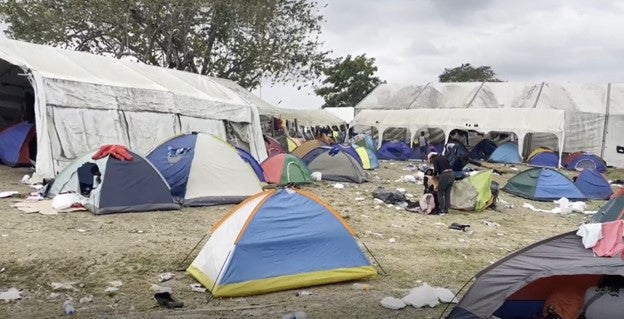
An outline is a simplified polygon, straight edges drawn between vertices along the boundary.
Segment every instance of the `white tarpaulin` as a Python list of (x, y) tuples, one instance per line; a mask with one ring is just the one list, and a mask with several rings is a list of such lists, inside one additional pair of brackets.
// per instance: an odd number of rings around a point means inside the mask
[[(624, 140), (620, 135), (624, 130), (624, 84), (561, 84), (540, 82), (534, 83), (483, 83), (430, 83), (423, 85), (402, 86), (387, 84), (380, 85), (356, 106), (356, 115), (355, 124), (359, 124), (357, 114), (363, 110), (388, 110), (467, 109), (469, 113), (479, 111), (485, 121), (497, 121), (512, 115), (506, 111), (514, 109), (528, 109), (526, 127), (518, 131), (516, 126), (500, 127), (504, 131), (513, 131), (523, 140), (522, 132), (546, 132), (540, 124), (545, 110), (561, 110), (565, 112), (564, 138), (562, 151), (568, 152), (585, 151), (594, 153), (606, 160), (609, 165), (624, 167), (624, 155), (616, 153), (616, 146), (624, 144)], [(499, 118), (491, 118), (485, 109), (504, 109)], [(448, 114), (457, 125), (462, 126), (461, 120), (453, 112)], [(392, 127), (394, 123), (385, 122), (386, 127)], [(366, 117), (376, 117), (372, 113)]]
[(241, 124), (244, 131), (241, 135), (247, 137), (251, 154), (260, 161), (267, 157), (263, 141), (258, 110), (259, 99), (249, 99), (244, 89), (229, 81), (196, 74), (133, 62), (6, 39), (0, 39), (0, 58), (3, 65), (12, 64), (21, 68), (33, 87), (35, 96), (35, 112), (37, 135), (37, 147), (36, 170), (39, 177), (52, 177), (68, 162), (102, 144), (123, 144), (139, 153), (144, 153), (173, 135), (193, 130), (213, 133), (223, 139), (227, 139), (224, 121)]

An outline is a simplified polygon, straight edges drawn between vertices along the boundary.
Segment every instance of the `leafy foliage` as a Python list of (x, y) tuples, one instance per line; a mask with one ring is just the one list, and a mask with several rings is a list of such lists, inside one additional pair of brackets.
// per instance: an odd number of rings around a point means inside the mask
[(475, 68), (470, 63), (466, 63), (461, 65), (461, 66), (450, 69), (445, 68), (443, 73), (439, 77), (439, 82), (501, 82), (503, 81), (497, 78), (495, 73), (490, 66), (482, 66)]
[(322, 83), (326, 86), (315, 89), (315, 93), (324, 98), (325, 102), (324, 107), (335, 107), (354, 106), (370, 93), (375, 87), (382, 83), (379, 77), (374, 75), (378, 69), (374, 64), (375, 58), (366, 58), (365, 53), (354, 58), (350, 55), (336, 60), (335, 65), (323, 69), (322, 71), (326, 78)]
[(121, 58), (130, 57), (144, 63), (231, 79), (250, 89), (257, 87), (264, 78), (278, 84), (293, 80), (297, 83), (308, 82), (320, 76), (322, 68), (331, 62), (326, 52), (320, 50), (321, 24), (324, 20), (318, 2), (307, 0), (111, 0), (102, 1), (80, 0), (0, 0), (0, 18), (10, 26), (6, 32), (11, 38)]

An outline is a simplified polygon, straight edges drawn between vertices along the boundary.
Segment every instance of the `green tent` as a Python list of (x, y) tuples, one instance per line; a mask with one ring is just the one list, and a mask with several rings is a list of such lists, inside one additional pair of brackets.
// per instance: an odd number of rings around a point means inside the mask
[(474, 211), (481, 211), (488, 207), (494, 199), (491, 191), (492, 175), (492, 171), (489, 170), (480, 172), (474, 175), (455, 182), (453, 185), (451, 192), (451, 208), (459, 210)]
[(508, 193), (532, 200), (543, 201), (548, 201), (557, 200), (563, 197), (573, 200), (582, 200), (586, 199), (585, 195), (579, 190), (569, 178), (556, 170), (549, 168), (534, 168), (519, 173), (509, 179), (507, 183), (502, 190)]
[(613, 221), (623, 218), (624, 208), (624, 195), (622, 195), (609, 200), (601, 207), (593, 217), (592, 222), (597, 223), (601, 223)]
[(307, 184), (312, 183), (311, 173), (308, 168), (300, 159), (293, 155), (289, 154), (276, 154), (265, 160), (261, 165), (264, 172), (265, 178), (268, 183), (276, 184), (280, 186), (292, 184)]

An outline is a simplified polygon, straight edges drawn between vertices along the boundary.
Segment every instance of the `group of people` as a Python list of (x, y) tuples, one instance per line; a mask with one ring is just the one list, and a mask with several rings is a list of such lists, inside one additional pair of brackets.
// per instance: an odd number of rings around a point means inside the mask
[(434, 208), (429, 210), (429, 213), (436, 212), (442, 215), (447, 214), (451, 205), (451, 192), (455, 179), (455, 175), (449, 161), (445, 156), (435, 153), (428, 153), (428, 161), (432, 164), (433, 168), (429, 169), (425, 172), (425, 176), (423, 180), (425, 197), (429, 194), (434, 202)]

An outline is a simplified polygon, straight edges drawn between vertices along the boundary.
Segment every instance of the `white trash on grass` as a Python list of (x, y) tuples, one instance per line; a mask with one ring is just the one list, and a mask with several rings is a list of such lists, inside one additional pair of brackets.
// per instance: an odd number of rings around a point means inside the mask
[(405, 175), (403, 176), (402, 176), (398, 179), (394, 181), (397, 182), (402, 182), (413, 183), (417, 183), (417, 180), (415, 176), (413, 175)]
[(89, 303), (93, 301), (93, 296), (91, 295), (90, 295), (80, 298), (79, 303)]
[(52, 207), (56, 210), (62, 210), (70, 208), (73, 205), (78, 203), (79, 204), (83, 204), (83, 200), (80, 196), (75, 193), (65, 193), (63, 194), (59, 194), (54, 197), (52, 201)]
[(6, 291), (2, 292), (0, 292), (0, 300), (2, 300), (6, 302), (8, 302), (21, 299), (22, 297), (20, 290), (19, 290), (15, 288), (11, 288)]
[(381, 300), (381, 305), (385, 308), (396, 310), (402, 309), (402, 308), (406, 307), (406, 303), (403, 300), (392, 297), (386, 297)]
[(559, 206), (549, 210), (539, 209), (528, 203), (524, 203), (522, 207), (527, 208), (533, 211), (540, 212), (544, 212), (558, 214), (569, 214), (575, 212), (581, 213), (585, 214), (586, 203), (580, 201), (572, 202), (568, 199), (563, 197), (558, 200), (552, 201)]
[(169, 280), (175, 277), (175, 274), (171, 272), (167, 272), (165, 273), (161, 273), (158, 278), (160, 282), (168, 281)]
[(202, 285), (197, 283), (193, 284), (190, 284), (190, 287), (191, 291), (198, 292), (206, 292), (206, 288), (202, 287)]
[(21, 183), (26, 184), (30, 184), (31, 182), (31, 177), (28, 175), (24, 175), (21, 180)]
[(441, 303), (457, 303), (458, 301), (453, 292), (448, 289), (439, 287), (433, 287), (424, 282), (421, 286), (411, 289), (409, 293), (401, 299), (397, 299), (392, 297), (385, 297), (382, 301), (382, 306), (392, 309), (400, 309), (404, 307), (395, 308), (401, 306), (398, 300), (407, 305), (417, 308), (421, 308), (426, 306), (435, 307)]
[(321, 181), (322, 179), (322, 172), (321, 172), (316, 171), (311, 173), (312, 180), (317, 181)]
[(435, 287), (430, 287), (427, 283), (423, 283), (423, 285), (412, 289), (409, 294), (402, 299), (405, 303), (412, 306), (416, 308), (421, 308), (425, 306), (433, 307), (437, 306), (440, 302), (449, 303), (457, 303), (458, 301), (454, 294), (450, 290), (445, 288)]
[(485, 220), (484, 222), (483, 220), (483, 222), (485, 226), (494, 227), (499, 227), (500, 225), (498, 223)]
[(6, 198), (11, 197), (20, 193), (16, 191), (3, 191), (5, 192), (0, 192), (0, 198)]

